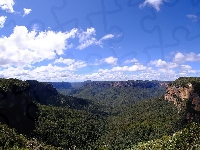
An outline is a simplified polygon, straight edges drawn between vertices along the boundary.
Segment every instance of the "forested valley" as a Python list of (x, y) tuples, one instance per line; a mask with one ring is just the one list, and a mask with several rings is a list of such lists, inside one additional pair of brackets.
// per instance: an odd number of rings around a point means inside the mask
[[(143, 81), (139, 80), (133, 81), (89, 81), (73, 83), (65, 82), (40, 82), (33, 80), (28, 80), (24, 81), (16, 79), (0, 79), (0, 149), (10, 149), (14, 150), (22, 149), (26, 150), (33, 149), (50, 150), (48, 149), (69, 150), (119, 150), (124, 149), (129, 150), (168, 149), (200, 149), (200, 112), (197, 107), (198, 97), (193, 98), (182, 99), (172, 92), (169, 98), (169, 92), (166, 93), (167, 87), (173, 89), (183, 87), (186, 92), (190, 87), (190, 82), (194, 89), (190, 91), (199, 94), (200, 78), (190, 78), (182, 77), (172, 82), (166, 81)], [(177, 107), (176, 108), (175, 102), (178, 102)], [(169, 100), (165, 98), (168, 96)]]

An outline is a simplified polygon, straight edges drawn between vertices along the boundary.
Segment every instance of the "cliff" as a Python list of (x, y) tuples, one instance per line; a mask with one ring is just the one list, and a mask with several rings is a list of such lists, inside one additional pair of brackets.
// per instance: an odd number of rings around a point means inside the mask
[(185, 108), (186, 109), (187, 119), (191, 121), (193, 120), (199, 122), (200, 115), (200, 78), (194, 78), (188, 77), (190, 78), (180, 78), (169, 84), (166, 88), (166, 92), (164, 96), (165, 100), (173, 102), (175, 106), (179, 109), (179, 111)]
[(37, 114), (39, 111), (37, 107), (34, 103), (30, 93), (29, 90), (29, 85), (27, 82), (16, 79), (0, 79), (0, 121), (2, 124), (6, 124), (10, 126), (11, 127), (15, 128), (21, 133), (30, 134), (35, 127), (35, 121), (37, 118)]
[(35, 104), (38, 103), (44, 105), (48, 105), (55, 106), (72, 108), (77, 109), (82, 109), (85, 107), (93, 106), (93, 104), (89, 101), (84, 99), (72, 97), (70, 96), (66, 96), (59, 94), (52, 84), (47, 83), (43, 82), (39, 82), (35, 80), (30, 80), (24, 81), (16, 79), (0, 79), (0, 123), (5, 124), (6, 124), (10, 127), (17, 129), (18, 133), (30, 134), (35, 128), (35, 122), (38, 118), (39, 110), (38, 106)]
[(47, 83), (43, 82), (39, 82), (35, 80), (27, 80), (25, 81), (29, 84), (29, 88), (30, 94), (34, 99), (37, 102), (44, 105), (47, 105), (60, 106), (61, 104), (60, 96), (56, 89), (54, 88), (52, 84)]

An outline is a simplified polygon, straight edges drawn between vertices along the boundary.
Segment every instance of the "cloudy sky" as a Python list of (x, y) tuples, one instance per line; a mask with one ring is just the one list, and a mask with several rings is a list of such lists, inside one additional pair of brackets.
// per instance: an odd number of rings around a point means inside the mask
[(174, 80), (181, 76), (200, 76), (200, 1), (190, 0), (185, 1), (177, 0), (96, 0), (70, 0), (41, 0), (28, 1), (14, 0), (0, 0), (0, 78), (17, 78), (23, 80), (34, 79), (40, 81), (68, 81), (72, 82), (76, 81), (95, 80)]

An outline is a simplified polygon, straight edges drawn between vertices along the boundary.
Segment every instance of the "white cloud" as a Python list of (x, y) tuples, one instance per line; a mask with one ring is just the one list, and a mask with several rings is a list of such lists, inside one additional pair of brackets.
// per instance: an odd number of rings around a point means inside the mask
[(61, 63), (69, 65), (75, 62), (75, 60), (73, 59), (63, 59), (61, 56), (60, 58), (55, 60), (55, 63)]
[(32, 30), (38, 32), (39, 32), (39, 25), (37, 24), (33, 24), (32, 26)]
[(78, 35), (79, 39), (79, 43), (81, 44), (77, 47), (77, 49), (81, 49), (80, 50), (85, 48), (91, 45), (95, 44), (96, 40), (93, 36), (92, 38), (92, 35), (96, 35), (96, 33), (94, 32), (96, 32), (94, 28), (88, 28), (86, 32), (82, 31), (79, 31)]
[(23, 17), (29, 14), (32, 10), (30, 9), (24, 8), (24, 13)]
[(0, 58), (0, 65), (27, 65), (33, 63), (42, 61), (45, 59), (52, 59), (56, 56), (56, 52), (59, 55), (63, 54), (65, 50), (71, 47), (71, 45), (68, 45), (67, 40), (70, 38), (74, 38), (77, 31), (77, 29), (73, 29), (69, 32), (57, 32), (51, 31), (37, 32), (33, 30), (34, 31), (28, 31), (26, 27), (24, 26), (17, 26), (13, 29), (13, 33), (9, 36), (8, 37), (4, 36), (5, 37), (0, 38), (0, 46), (1, 44), (0, 51), (1, 49)]
[(114, 67), (110, 70), (112, 71), (133, 71), (134, 72), (139, 71), (143, 71), (147, 69), (147, 67), (142, 65), (138, 63), (132, 66), (128, 66), (118, 67), (120, 66)]
[(168, 0), (146, 0), (141, 4), (139, 6), (140, 8), (145, 7), (147, 5), (149, 5), (153, 7), (158, 11), (160, 11), (160, 5), (164, 4), (162, 3)]
[(63, 59), (61, 56), (58, 60), (57, 58), (54, 63), (62, 63), (67, 65), (66, 69), (69, 70), (73, 71), (71, 70), (77, 70), (78, 68), (82, 68), (87, 66), (87, 63), (85, 61), (81, 61), (81, 60), (76, 61), (73, 59)]
[(3, 28), (7, 17), (5, 16), (0, 16), (0, 28)]
[(114, 35), (112, 34), (108, 34), (103, 37), (98, 41), (97, 42), (98, 45), (101, 45), (104, 40), (110, 39), (114, 38)]
[(180, 71), (187, 71), (192, 70), (192, 67), (188, 65), (181, 65), (180, 69), (182, 70)]
[[(9, 36), (0, 37), (0, 77), (11, 78), (17, 78), (25, 80), (29, 79), (33, 79), (41, 81), (73, 81), (96, 80), (156, 80), (173, 80), (181, 76), (195, 75), (200, 72), (200, 70), (194, 70), (191, 68), (193, 67), (183, 63), (190, 62), (195, 62), (200, 61), (200, 54), (190, 53), (175, 53), (172, 62), (167, 62), (160, 59), (149, 62), (148, 67), (142, 64), (135, 58), (130, 60), (126, 60), (125, 63), (134, 63), (134, 65), (120, 66), (108, 66), (111, 65), (116, 65), (119, 59), (112, 56), (95, 61), (96, 64), (100, 64), (104, 63), (104, 69), (98, 68), (99, 70), (95, 71), (95, 67), (92, 73), (88, 72), (80, 73), (80, 71), (84, 70), (86, 66), (88, 66), (87, 62), (81, 60), (77, 60), (68, 58), (58, 57), (58, 59), (55, 59), (56, 53), (59, 55), (63, 55), (65, 50), (71, 48), (72, 45), (68, 43), (68, 39), (78, 37), (83, 43), (85, 39), (89, 39), (95, 34), (95, 30), (90, 28), (90, 29), (84, 32), (88, 34), (85, 34), (80, 37), (80, 33), (78, 29), (73, 29), (68, 32), (55, 32), (50, 30), (39, 32), (33, 29), (32, 31), (28, 31), (26, 27), (22, 26), (17, 26), (13, 29), (13, 33)], [(40, 62), (46, 59), (52, 60), (52, 65), (51, 63), (45, 66), (36, 67), (32, 65), (36, 62)], [(114, 37), (110, 35), (107, 35), (102, 38), (107, 39)]]
[(68, 70), (74, 71), (80, 68), (86, 67), (87, 65), (87, 63), (83, 61), (77, 61), (72, 64), (66, 67), (67, 71)]
[(167, 67), (171, 69), (174, 69), (178, 67), (179, 65), (176, 63), (171, 62), (167, 62)]
[(127, 60), (123, 63), (137, 63), (139, 61), (135, 58), (134, 58), (130, 60)]
[(185, 59), (186, 57), (186, 61), (188, 61), (192, 62), (197, 61), (198, 57), (197, 59), (198, 56), (196, 54), (191, 52), (192, 53), (186, 54)]
[(160, 58), (159, 60), (151, 61), (150, 63), (151, 65), (155, 65), (157, 67), (166, 67), (167, 65), (167, 63), (166, 62), (161, 60)]
[(96, 34), (96, 30), (93, 28), (88, 28), (87, 31), (83, 32), (85, 31), (80, 30), (77, 34), (78, 38), (79, 36), (79, 41), (80, 45), (76, 47), (78, 48), (76, 49), (80, 49), (81, 50), (86, 48), (92, 45), (98, 45), (102, 47), (102, 41), (109, 39), (114, 38), (114, 35), (110, 34), (108, 34), (103, 37), (98, 41), (97, 39), (92, 36), (95, 36)]
[(178, 52), (175, 56), (173, 60), (173, 62), (179, 63), (183, 63), (185, 61), (185, 57), (182, 53)]
[[(82, 42), (82, 48), (90, 46), (93, 43), (101, 45), (101, 41), (114, 37), (110, 34), (105, 36), (98, 41), (91, 36), (95, 34), (95, 28), (90, 28), (85, 31), (79, 30), (75, 28), (68, 32), (55, 32), (50, 30), (44, 31), (39, 31), (37, 25), (34, 25), (30, 32), (25, 26), (17, 26), (13, 29), (13, 33), (9, 36), (2, 36), (0, 39), (0, 65), (2, 66), (13, 65), (17, 66), (28, 65), (33, 64), (37, 62), (40, 62), (46, 59), (54, 59), (56, 55), (60, 55), (64, 54), (64, 51), (73, 47), (73, 44), (69, 44), (68, 39), (70, 39), (78, 37), (81, 44)], [(109, 57), (100, 61), (110, 64), (116, 64), (118, 59), (113, 57)], [(73, 70), (73, 68), (78, 68), (78, 66), (82, 67), (88, 65), (84, 62), (80, 62), (74, 61), (72, 66), (68, 66)], [(63, 60), (65, 64), (65, 62), (70, 61), (74, 60)], [(60, 62), (56, 59), (56, 63)]]
[[(172, 80), (176, 79), (181, 76), (188, 76), (188, 72), (191, 76), (191, 74), (195, 74), (200, 73), (200, 70), (190, 70), (191, 68), (190, 66), (186, 65), (181, 66), (180, 71), (176, 72), (178, 71), (171, 69), (159, 68), (158, 70), (156, 69), (148, 68), (140, 64), (128, 67), (128, 66), (117, 67), (113, 67), (111, 70), (107, 69), (100, 69), (96, 72), (83, 74), (77, 74), (72, 71), (74, 70), (70, 70), (69, 66), (63, 67), (50, 64), (46, 65), (48, 66), (40, 66), (32, 69), (26, 70), (21, 67), (14, 68), (12, 67), (7, 68), (3, 70), (0, 70), (0, 76), (6, 78), (18, 78), (22, 80), (26, 80), (31, 79), (41, 81), (75, 81), (96, 80), (116, 80), (163, 80), (167, 81), (168, 80)], [(142, 71), (140, 72), (134, 73), (137, 71)], [(143, 70), (141, 69), (139, 68), (143, 68)]]
[(179, 52), (175, 55), (175, 56), (173, 60), (173, 62), (179, 63), (190, 62), (198, 61), (200, 57), (199, 58), (200, 54), (196, 55), (196, 54), (192, 52), (187, 54), (183, 54)]
[(193, 14), (189, 14), (185, 16), (188, 17), (188, 18), (193, 20), (194, 22), (198, 20), (198, 16)]
[(111, 65), (113, 65), (117, 64), (118, 58), (115, 58), (111, 56), (106, 58), (105, 58), (100, 61), (100, 62), (104, 62), (107, 63)]
[(1, 9), (6, 11), (12, 13), (14, 12), (13, 7), (15, 3), (14, 4), (14, 0), (0, 0), (0, 7)]

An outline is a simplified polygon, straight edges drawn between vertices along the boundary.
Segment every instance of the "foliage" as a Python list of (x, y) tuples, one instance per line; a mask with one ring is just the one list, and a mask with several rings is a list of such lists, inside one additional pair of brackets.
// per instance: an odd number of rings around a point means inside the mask
[(1, 78), (0, 81), (0, 92), (6, 92), (11, 91), (15, 93), (21, 92), (22, 91), (28, 88), (29, 84), (27, 82), (19, 80), (20, 79), (15, 79), (11, 78), (9, 79), (5, 79)]
[(188, 83), (192, 83), (193, 85), (196, 84), (200, 84), (200, 77), (180, 77), (174, 81), (169, 83), (168, 85), (171, 86), (173, 85), (179, 87), (187, 87)]
[(124, 110), (124, 112), (116, 116), (110, 116), (108, 119), (108, 124), (106, 125), (106, 129), (105, 133), (102, 137), (101, 140), (107, 144), (109, 149), (122, 149), (130, 146), (130, 144), (135, 144), (139, 142), (146, 141), (154, 139), (159, 138), (165, 135), (170, 135), (184, 127), (183, 113), (177, 113), (177, 109), (170, 103), (161, 99), (156, 98), (156, 99), (147, 100), (143, 101), (139, 101), (130, 107)]
[(15, 129), (8, 128), (8, 126), (6, 125), (1, 125), (0, 123), (0, 149), (5, 150), (20, 150), (18, 149), (27, 150), (36, 150), (34, 149), (43, 150), (61, 150), (61, 148), (58, 148), (48, 145), (43, 144), (45, 143), (39, 142), (35, 139), (31, 140), (33, 139), (28, 140), (24, 135), (20, 134), (17, 133)]
[(82, 110), (78, 110), (48, 106), (39, 105), (40, 113), (39, 117), (37, 122), (36, 129), (33, 135), (39, 139), (55, 146), (59, 146), (65, 148), (69, 148), (74, 145), (79, 149), (93, 149), (99, 145), (96, 143), (97, 139), (101, 136), (104, 130), (105, 122), (105, 120), (99, 115), (92, 114), (88, 112)]
[(132, 146), (132, 148), (126, 150), (176, 150), (198, 150), (200, 149), (200, 129), (199, 125), (195, 123), (190, 123), (192, 124), (187, 125), (187, 127), (182, 130), (175, 133), (171, 136), (163, 136), (163, 137), (159, 139), (153, 140), (146, 142), (142, 142), (136, 145)]
[[(53, 86), (48, 83), (42, 83), (34, 80), (22, 81), (15, 79), (0, 79), (0, 91), (5, 94), (9, 92), (14, 100), (26, 102), (22, 103), (10, 105), (8, 106), (1, 101), (0, 116), (0, 120), (2, 123), (2, 117), (7, 117), (10, 122), (8, 126), (12, 128), (12, 124), (16, 124), (23, 129), (26, 125), (30, 130), (30, 124), (34, 127), (33, 131), (31, 127), (31, 134), (22, 135), (16, 132), (22, 131), (9, 128), (5, 125), (0, 125), (0, 148), (5, 149), (71, 149), (75, 146), (77, 150), (81, 149), (94, 150), (127, 149), (182, 149), (186, 148), (195, 149), (199, 148), (200, 128), (195, 124), (191, 124), (187, 126), (186, 117), (186, 111), (189, 111), (190, 107), (187, 107), (180, 112), (177, 109), (173, 104), (166, 101), (162, 95), (165, 91), (165, 87), (153, 86), (149, 83), (147, 87), (143, 86), (147, 82), (137, 81), (138, 86), (123, 86), (119, 87), (107, 86), (111, 82), (105, 82), (106, 86), (92, 85), (93, 86), (75, 85), (79, 88), (70, 88), (74, 90), (73, 96), (61, 95)], [(187, 85), (189, 81), (198, 89), (199, 85), (199, 78), (182, 78), (176, 80), (173, 84), (177, 86), (181, 84)], [(30, 111), (26, 108), (32, 103)], [(30, 116), (36, 116), (31, 121)], [(5, 100), (1, 95), (0, 100)], [(91, 81), (86, 84), (93, 84)]]
[[(101, 110), (106, 112), (109, 113), (118, 113), (123, 110), (121, 109), (122, 107), (131, 105), (140, 100), (153, 98), (158, 97), (159, 97), (164, 94), (165, 90), (165, 87), (157, 87), (159, 86), (148, 88), (144, 88), (139, 86), (135, 87), (130, 86), (128, 87), (103, 87), (96, 85), (92, 86), (84, 86), (76, 90), (72, 89), (74, 91), (71, 94), (75, 97), (92, 100), (92, 102), (98, 104), (98, 105), (102, 105)], [(60, 89), (58, 91), (65, 95), (69, 94), (66, 89)]]

